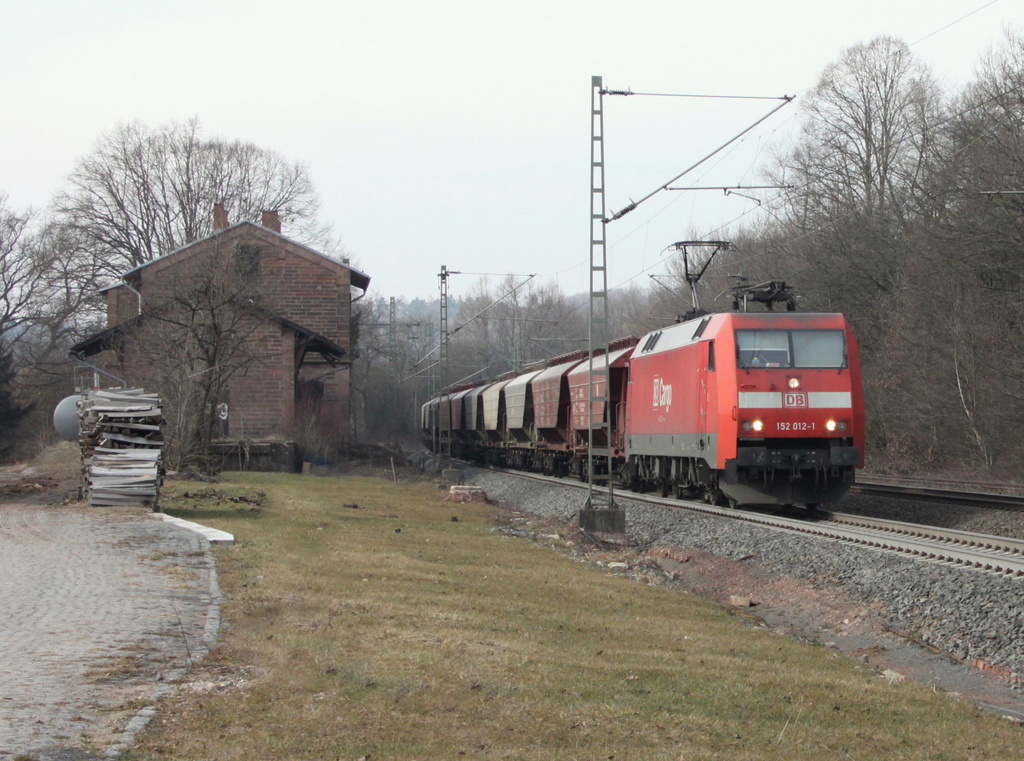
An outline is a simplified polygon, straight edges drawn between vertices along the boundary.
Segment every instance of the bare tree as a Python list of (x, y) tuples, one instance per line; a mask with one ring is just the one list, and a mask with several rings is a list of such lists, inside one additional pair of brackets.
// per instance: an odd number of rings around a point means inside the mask
[(944, 328), (940, 347), (949, 368), (947, 409), (951, 410), (950, 420), (959, 420), (964, 444), (957, 451), (965, 463), (1004, 468), (1024, 456), (1018, 429), (1024, 410), (1024, 197), (1018, 192), (1024, 190), (1024, 35), (1008, 32), (1004, 45), (984, 57), (976, 78), (954, 102), (943, 132), (945, 143), (941, 176), (945, 190), (943, 215), (935, 228), (932, 244), (936, 264), (929, 285), (943, 307), (936, 322)]
[(641, 336), (648, 332), (671, 322), (677, 314), (673, 307), (666, 307), (661, 300), (659, 292), (674, 285), (674, 281), (657, 277), (657, 285), (650, 289), (634, 281), (613, 290), (610, 295), (609, 304), (609, 316), (612, 323), (610, 333), (617, 338), (629, 335)]
[(55, 196), (56, 222), (75, 233), (81, 240), (81, 251), (92, 257), (106, 274), (113, 277), (211, 233), (211, 211), (215, 203), (224, 202), (234, 220), (259, 221), (261, 210), (276, 210), (297, 240), (331, 252), (330, 230), (317, 221), (318, 201), (306, 166), (249, 143), (205, 138), (197, 118), (183, 123), (170, 123), (153, 129), (137, 122), (124, 124), (100, 136), (92, 152), (82, 159), (68, 178), (68, 187)]
[(939, 89), (927, 67), (913, 56), (905, 42), (891, 37), (882, 37), (844, 50), (839, 59), (826, 67), (813, 90), (803, 102), (801, 138), (797, 147), (779, 162), (789, 182), (798, 184), (796, 211), (806, 213), (823, 208), (833, 213), (859, 212), (868, 216), (879, 209), (902, 216), (906, 202), (926, 172), (931, 133), (927, 128), (934, 119), (939, 102)]
[[(780, 183), (796, 186), (788, 195), (784, 218), (791, 227), (790, 252), (804, 261), (803, 270), (830, 291), (843, 294), (847, 312), (864, 321), (877, 311), (877, 300), (899, 298), (905, 282), (908, 250), (913, 246), (912, 232), (918, 222), (922, 183), (930, 176), (934, 159), (934, 123), (938, 121), (940, 101), (938, 88), (927, 68), (914, 58), (905, 42), (889, 37), (883, 37), (844, 50), (839, 59), (825, 68), (816, 86), (802, 105), (801, 136), (796, 148), (778, 159), (771, 176)], [(882, 326), (875, 320), (870, 329), (876, 335)]]
[(387, 366), (389, 358), (388, 331), (388, 306), (383, 298), (363, 299), (353, 313), (353, 321), (359, 325), (358, 332), (363, 337), (352, 365), (351, 376), (351, 385), (354, 438), (358, 435), (364, 440), (371, 439), (386, 438), (392, 415), (396, 413), (391, 407), (393, 392)]
[[(0, 366), (0, 428), (4, 444), (1, 448), (10, 453), (15, 442), (35, 444), (47, 438), (34, 433), (53, 433), (47, 418), (54, 402), (68, 392), (71, 383), (66, 350), (71, 342), (76, 322), (72, 317), (82, 302), (83, 292), (75, 278), (71, 278), (62, 261), (52, 253), (46, 233), (38, 231), (36, 215), (28, 211), (21, 212), (10, 208), (6, 195), (0, 193)], [(28, 417), (34, 407), (38, 412), (38, 421)], [(19, 424), (23, 424), (19, 437), (13, 434)]]
[(28, 227), (32, 218), (31, 212), (19, 212), (9, 208), (7, 195), (0, 193), (0, 349), (12, 340), (15, 333), (34, 320), (37, 303), (37, 287), (43, 275), (33, 258), (29, 243)]
[(485, 278), (475, 283), (459, 308), (458, 325), (464, 325), (458, 334), (453, 335), (449, 357), (458, 370), (452, 380), (475, 372), (486, 378), (510, 371), (521, 371), (524, 367), (576, 349), (586, 348), (586, 303), (572, 303), (555, 283), (538, 285), (531, 282), (524, 284), (521, 277), (507, 275), (494, 286)]

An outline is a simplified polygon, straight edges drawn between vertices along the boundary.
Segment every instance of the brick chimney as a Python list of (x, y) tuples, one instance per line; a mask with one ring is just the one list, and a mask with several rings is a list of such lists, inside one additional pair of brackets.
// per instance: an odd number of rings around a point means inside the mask
[(214, 203), (213, 212), (213, 230), (219, 230), (226, 229), (229, 225), (228, 215), (223, 203), (221, 202)]
[(281, 224), (278, 211), (274, 210), (264, 210), (262, 213), (262, 226), (277, 233), (281, 233)]

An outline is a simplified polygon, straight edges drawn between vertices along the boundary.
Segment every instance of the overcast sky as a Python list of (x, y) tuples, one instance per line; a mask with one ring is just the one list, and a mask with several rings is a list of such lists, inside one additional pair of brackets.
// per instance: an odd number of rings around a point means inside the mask
[[(1019, 0), (565, 0), (520, 0), (508, 3), (465, 0), (294, 0), (289, 3), (254, 0), (34, 0), (0, 0), (0, 93), (0, 187), (14, 207), (44, 207), (100, 133), (135, 119), (152, 126), (197, 115), (208, 136), (247, 140), (308, 164), (322, 200), (322, 211), (358, 267), (371, 276), (372, 295), (434, 298), (441, 265), (468, 273), (528, 273), (556, 281), (569, 293), (588, 290), (590, 77), (602, 74), (606, 87), (644, 92), (776, 96), (802, 94), (846, 47), (886, 34), (905, 39), (950, 92), (968, 82), (980, 57), (1001, 41), (1005, 27), (1024, 32), (1024, 3)], [(605, 97), (608, 211), (654, 190), (773, 108), (770, 101), (732, 101)], [(663, 193), (608, 228), (610, 286), (659, 274), (665, 247), (677, 240), (723, 236), (722, 225), (755, 220), (764, 213), (749, 199), (708, 191)], [(725, 156), (686, 177), (690, 186), (753, 184), (772, 144), (785, 144), (799, 110), (795, 102), (757, 128)], [(465, 293), (477, 277), (466, 275), (451, 280), (453, 295)]]

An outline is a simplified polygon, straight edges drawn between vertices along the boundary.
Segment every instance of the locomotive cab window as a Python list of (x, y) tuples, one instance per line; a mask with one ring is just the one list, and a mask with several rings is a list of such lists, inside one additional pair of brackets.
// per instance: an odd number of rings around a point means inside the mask
[(845, 334), (843, 330), (823, 329), (817, 330), (736, 330), (738, 367), (745, 368), (846, 368), (847, 364)]

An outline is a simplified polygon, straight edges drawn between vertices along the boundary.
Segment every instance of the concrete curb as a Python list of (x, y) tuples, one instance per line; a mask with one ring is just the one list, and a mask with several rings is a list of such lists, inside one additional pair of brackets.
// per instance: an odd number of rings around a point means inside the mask
[(234, 536), (230, 533), (162, 513), (151, 513), (154, 518), (160, 519), (186, 529), (200, 534), (212, 544), (234, 544)]
[[(161, 513), (154, 513), (153, 517), (160, 518), (174, 525), (198, 534), (196, 539), (205, 555), (209, 581), (209, 602), (203, 636), (203, 645), (195, 649), (193, 664), (205, 658), (216, 643), (221, 623), (220, 609), (224, 599), (220, 588), (215, 559), (210, 551), (211, 544), (234, 544), (234, 536), (225, 532)], [(173, 684), (184, 678), (187, 669), (181, 668), (169, 672), (167, 680), (150, 695), (151, 704), (142, 707), (129, 722), (116, 742), (105, 751), (104, 758), (117, 759), (133, 745), (142, 731), (146, 728), (158, 710), (156, 703), (171, 692)]]

